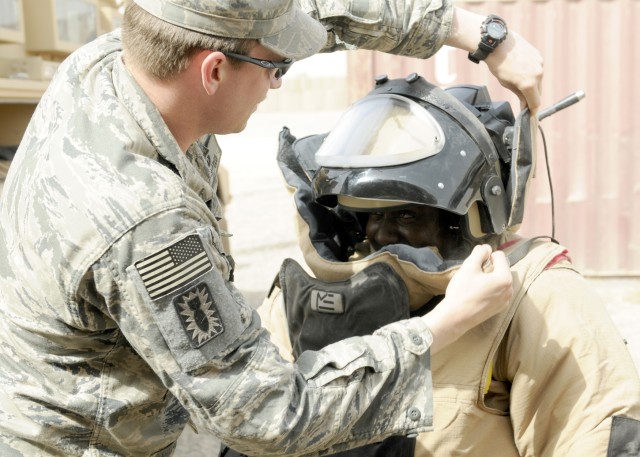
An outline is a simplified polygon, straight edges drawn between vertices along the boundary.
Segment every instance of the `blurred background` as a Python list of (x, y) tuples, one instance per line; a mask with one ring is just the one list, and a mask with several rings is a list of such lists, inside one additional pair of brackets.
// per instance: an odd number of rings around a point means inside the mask
[[(490, 1), (455, 1), (459, 6), (481, 13), (493, 12), (507, 19), (510, 29), (524, 36), (540, 50), (545, 60), (545, 78), (543, 86), (543, 108), (579, 90), (586, 92), (586, 98), (578, 104), (541, 122), (547, 139), (556, 210), (556, 236), (570, 247), (574, 261), (586, 274), (599, 277), (638, 277), (640, 272), (640, 147), (639, 117), (635, 110), (640, 102), (640, 87), (634, 80), (640, 72), (640, 40), (634, 39), (634, 28), (640, 19), (640, 0), (496, 0)], [(0, 0), (0, 162), (0, 179), (39, 99), (61, 60), (83, 43), (120, 25), (122, 0)], [(383, 73), (394, 79), (416, 72), (441, 87), (463, 83), (487, 85), (494, 100), (508, 100), (516, 110), (520, 104), (510, 92), (501, 87), (483, 64), (472, 65), (461, 50), (445, 47), (428, 61), (366, 51), (353, 51), (314, 56), (296, 64), (285, 79), (282, 90), (273, 91), (260, 108), (261, 113), (340, 111), (372, 89), (373, 77)], [(551, 233), (551, 194), (541, 154), (536, 179), (532, 186), (523, 234)]]
[[(555, 209), (555, 238), (568, 247), (573, 262), (597, 288), (626, 341), (637, 364), (640, 368), (640, 155), (640, 117), (635, 110), (640, 104), (640, 88), (635, 80), (640, 73), (640, 43), (633, 29), (640, 23), (640, 0), (498, 0), (490, 1), (455, 1), (458, 6), (484, 14), (495, 13), (505, 18), (511, 30), (524, 36), (541, 51), (546, 63), (541, 106), (546, 107), (579, 90), (586, 92), (585, 100), (540, 122), (547, 142)], [(253, 305), (260, 304), (285, 256), (302, 260), (296, 242), (292, 203), (275, 161), (278, 131), (285, 125), (298, 137), (330, 130), (346, 107), (372, 89), (375, 76), (385, 74), (394, 79), (415, 72), (442, 87), (457, 84), (487, 85), (493, 100), (508, 100), (516, 112), (520, 104), (512, 93), (499, 85), (484, 64), (473, 65), (461, 50), (445, 47), (429, 60), (419, 60), (366, 51), (351, 51), (315, 56), (295, 64), (283, 80), (282, 89), (271, 92), (242, 133), (218, 138), (223, 148), (221, 197), (225, 200), (230, 249), (237, 263), (236, 283)], [(0, 188), (30, 117), (60, 62), (82, 44), (120, 25), (122, 0), (0, 0)], [(540, 147), (536, 177), (531, 183), (522, 235), (552, 235), (552, 201), (544, 154)], [(176, 456), (217, 455), (217, 440), (188, 429), (182, 437)]]

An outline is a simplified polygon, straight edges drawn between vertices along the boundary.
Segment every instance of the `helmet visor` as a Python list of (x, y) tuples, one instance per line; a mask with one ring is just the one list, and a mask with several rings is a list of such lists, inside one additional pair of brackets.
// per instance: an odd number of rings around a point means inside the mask
[(445, 144), (445, 136), (440, 125), (432, 115), (419, 104), (410, 99), (391, 94), (382, 94), (367, 97), (356, 103), (342, 115), (337, 125), (326, 138), (316, 154), (316, 162), (321, 166), (343, 168), (374, 167), (400, 165), (433, 156), (442, 150)]

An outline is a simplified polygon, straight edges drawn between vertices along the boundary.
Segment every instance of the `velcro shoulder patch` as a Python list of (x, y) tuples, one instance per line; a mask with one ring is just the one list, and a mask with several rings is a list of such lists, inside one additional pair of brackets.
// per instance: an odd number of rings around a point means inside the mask
[(608, 448), (607, 457), (625, 457), (640, 456), (640, 421), (635, 419), (618, 416), (614, 416), (612, 422), (611, 434)]
[(200, 237), (196, 234), (191, 234), (147, 257), (134, 264), (150, 297), (153, 300), (172, 293), (211, 270), (213, 266), (202, 244)]
[[(140, 306), (145, 309), (143, 315), (152, 317), (150, 322), (140, 322), (141, 331), (156, 325), (171, 355), (185, 372), (193, 371), (225, 355), (236, 346), (250, 327), (258, 328), (259, 320), (254, 318), (255, 312), (228, 280), (224, 271), (217, 267), (216, 258), (206, 229), (186, 235), (158, 249), (153, 253), (127, 267), (127, 273), (140, 296)], [(152, 331), (147, 337), (157, 339), (157, 331)]]
[(175, 307), (179, 317), (193, 347), (198, 348), (207, 342), (224, 332), (224, 326), (217, 308), (207, 284), (202, 282), (184, 292), (173, 299), (173, 303)]

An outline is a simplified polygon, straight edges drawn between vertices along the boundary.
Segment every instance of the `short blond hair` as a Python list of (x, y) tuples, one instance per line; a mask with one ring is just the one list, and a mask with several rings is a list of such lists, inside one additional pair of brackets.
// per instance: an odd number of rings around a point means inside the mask
[(233, 52), (246, 55), (257, 42), (252, 39), (242, 39), (218, 37), (189, 30), (163, 21), (150, 14), (130, 0), (127, 5), (124, 13), (122, 25), (122, 38), (125, 57), (132, 60), (138, 65), (155, 77), (162, 80), (170, 79), (186, 69), (193, 54), (198, 51), (203, 49)]

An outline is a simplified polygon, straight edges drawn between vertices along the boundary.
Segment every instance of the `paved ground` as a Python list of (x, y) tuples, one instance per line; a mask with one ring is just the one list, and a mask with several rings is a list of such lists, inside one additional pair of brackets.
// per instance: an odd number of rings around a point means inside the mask
[[(275, 160), (278, 133), (284, 124), (298, 137), (331, 129), (339, 112), (299, 113), (259, 113), (254, 115), (247, 128), (242, 134), (220, 138), (224, 151), (223, 164), (229, 172), (232, 200), (227, 210), (230, 231), (235, 234), (231, 239), (231, 249), (237, 263), (236, 283), (252, 304), (259, 305), (283, 259), (289, 257), (301, 260), (295, 237), (292, 202), (286, 190)], [(610, 279), (602, 280), (592, 279), (600, 294), (605, 298), (612, 317), (626, 340), (636, 364), (640, 368), (640, 283), (637, 278), (633, 280)], [(218, 442), (213, 437), (194, 434), (189, 428), (180, 440), (176, 456), (181, 457), (217, 456)]]

